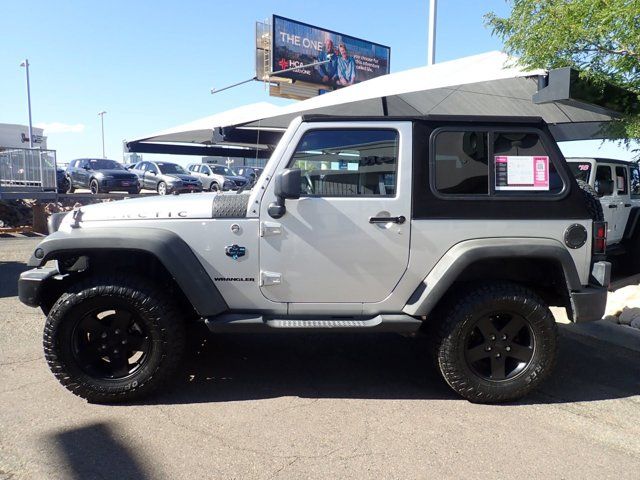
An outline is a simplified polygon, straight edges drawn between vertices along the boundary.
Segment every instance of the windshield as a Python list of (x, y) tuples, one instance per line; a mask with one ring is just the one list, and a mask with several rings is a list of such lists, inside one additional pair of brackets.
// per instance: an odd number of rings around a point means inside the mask
[(587, 162), (568, 162), (569, 167), (576, 180), (581, 180), (587, 183), (589, 182), (589, 177), (591, 169), (591, 163)]
[(213, 166), (212, 169), (215, 174), (231, 176), (235, 176), (237, 175), (235, 171), (228, 167), (220, 166)]
[(157, 163), (158, 168), (159, 168), (161, 173), (166, 174), (187, 174), (187, 173), (184, 168), (179, 165), (175, 164), (167, 163)]
[(124, 169), (121, 164), (117, 162), (112, 160), (102, 159), (90, 159), (89, 162), (90, 165), (93, 170), (112, 169), (117, 169), (121, 170)]

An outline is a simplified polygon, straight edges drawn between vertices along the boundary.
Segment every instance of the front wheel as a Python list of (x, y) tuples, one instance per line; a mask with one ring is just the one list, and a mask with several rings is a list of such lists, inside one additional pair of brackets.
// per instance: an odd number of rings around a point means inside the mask
[(475, 288), (445, 302), (433, 318), (435, 334), (434, 351), (437, 364), (445, 380), (453, 390), (470, 401), (481, 403), (495, 403), (515, 400), (524, 396), (543, 382), (553, 369), (557, 354), (557, 327), (554, 318), (546, 304), (535, 293), (519, 285), (507, 283), (497, 283)]
[(71, 194), (75, 192), (75, 188), (69, 176), (67, 176), (66, 179), (66, 184), (67, 188), (66, 192), (67, 194)]
[(158, 183), (157, 187), (157, 191), (159, 195), (166, 195), (167, 193), (167, 187), (166, 183), (161, 181), (161, 182)]
[(92, 402), (105, 403), (128, 401), (142, 397), (164, 384), (177, 370), (184, 348), (185, 341), (184, 326), (176, 305), (167, 296), (154, 286), (137, 277), (108, 278), (87, 281), (74, 287), (60, 297), (50, 311), (46, 321), (43, 340), (45, 356), (51, 370), (62, 385), (77, 395)]
[(100, 193), (100, 188), (98, 180), (94, 179), (93, 178), (90, 182), (90, 190), (91, 194), (96, 194)]

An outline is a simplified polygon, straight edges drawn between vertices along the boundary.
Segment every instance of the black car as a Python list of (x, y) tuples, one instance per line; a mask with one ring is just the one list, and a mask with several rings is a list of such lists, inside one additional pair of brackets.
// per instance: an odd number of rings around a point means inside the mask
[(258, 167), (241, 167), (236, 169), (236, 172), (240, 175), (248, 179), (248, 180), (252, 185), (258, 179), (262, 172), (263, 172), (264, 168)]
[(172, 193), (201, 192), (203, 190), (201, 181), (187, 172), (184, 168), (177, 164), (166, 162), (156, 162), (142, 161), (129, 170), (137, 175), (141, 184), (141, 188), (155, 190), (160, 195)]
[(140, 184), (138, 178), (135, 174), (128, 171), (119, 163), (113, 160), (85, 158), (71, 161), (66, 171), (66, 176), (68, 183), (67, 193), (72, 193), (78, 188), (89, 188), (92, 194), (103, 193), (107, 193), (111, 191), (125, 191), (132, 194), (137, 194), (140, 190)]
[(69, 183), (66, 175), (66, 171), (61, 168), (56, 168), (56, 189), (57, 193), (61, 194), (67, 192), (69, 188)]

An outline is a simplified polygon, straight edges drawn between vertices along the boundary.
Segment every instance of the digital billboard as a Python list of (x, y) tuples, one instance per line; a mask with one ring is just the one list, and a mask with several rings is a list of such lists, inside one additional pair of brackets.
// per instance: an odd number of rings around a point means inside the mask
[[(319, 85), (329, 88), (339, 88), (363, 81), (389, 73), (390, 63), (390, 48), (385, 46), (275, 15), (272, 21), (272, 61), (271, 70), (275, 76)], [(303, 66), (329, 59), (327, 63), (310, 67)], [(301, 68), (280, 74), (277, 72), (300, 66)]]

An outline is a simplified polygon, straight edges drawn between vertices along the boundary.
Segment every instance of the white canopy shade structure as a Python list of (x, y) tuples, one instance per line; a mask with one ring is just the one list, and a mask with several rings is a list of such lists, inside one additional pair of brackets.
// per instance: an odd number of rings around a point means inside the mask
[(261, 151), (264, 158), (275, 144), (292, 119), (299, 115), (322, 114), (337, 116), (405, 116), (454, 115), (530, 116), (541, 117), (549, 124), (557, 141), (603, 138), (602, 125), (618, 115), (615, 99), (607, 97), (632, 94), (615, 87), (595, 87), (579, 80), (576, 72), (568, 68), (549, 72), (542, 70), (527, 71), (515, 65), (515, 60), (500, 52), (491, 52), (395, 73), (379, 77), (303, 101), (282, 107), (263, 102), (231, 110), (151, 135), (126, 142), (129, 151), (160, 153), (186, 153), (236, 156), (238, 149), (252, 148), (254, 152)]

